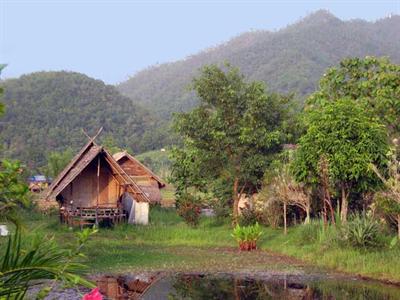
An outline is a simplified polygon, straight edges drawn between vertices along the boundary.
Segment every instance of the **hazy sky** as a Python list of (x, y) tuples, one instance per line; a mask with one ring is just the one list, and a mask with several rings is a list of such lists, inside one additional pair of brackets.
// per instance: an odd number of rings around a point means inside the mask
[(43, 1), (33, 0), (0, 0), (0, 62), (10, 64), (2, 73), (2, 78), (15, 77), (25, 73), (43, 70), (68, 70), (81, 72), (109, 83), (121, 82), (147, 66), (179, 59), (219, 43), (248, 30), (260, 29), (277, 30), (319, 9), (327, 9), (342, 19), (362, 18), (368, 20), (375, 20), (393, 13), (400, 14), (400, 0), (382, 1), (254, 1), (193, 0), (189, 1), (147, 1), (109, 0), (105, 1), (63, 0)]

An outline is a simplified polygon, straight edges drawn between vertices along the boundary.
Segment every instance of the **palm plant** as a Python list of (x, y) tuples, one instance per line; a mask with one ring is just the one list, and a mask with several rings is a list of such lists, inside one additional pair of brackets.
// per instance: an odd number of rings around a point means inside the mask
[(34, 286), (51, 283), (51, 285), (44, 288), (41, 292), (41, 296), (45, 296), (53, 288), (56, 281), (74, 285), (81, 285), (92, 288), (94, 284), (81, 277), (85, 270), (85, 266), (76, 262), (76, 258), (82, 255), (81, 250), (85, 242), (94, 231), (87, 229), (79, 233), (77, 246), (75, 250), (65, 250), (58, 247), (52, 239), (48, 239), (44, 237), (34, 240), (32, 244), (24, 249), (23, 241), (26, 239), (22, 236), (20, 224), (16, 224), (16, 231), (14, 235), (9, 236), (5, 251), (0, 257), (0, 299), (23, 299), (30, 288)]

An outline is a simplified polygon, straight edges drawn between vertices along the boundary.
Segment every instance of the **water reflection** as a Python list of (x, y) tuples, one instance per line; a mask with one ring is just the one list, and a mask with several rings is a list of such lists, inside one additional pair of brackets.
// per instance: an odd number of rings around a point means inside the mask
[(344, 299), (400, 299), (400, 287), (342, 277), (330, 277), (318, 275), (302, 275), (248, 276), (228, 274), (211, 275), (195, 274), (189, 274), (167, 275), (155, 274), (150, 276), (103, 277), (98, 283), (101, 292), (110, 299), (145, 299), (150, 300), (167, 299), (171, 300), (180, 299), (232, 299), (236, 300), (265, 299), (300, 300), (319, 299), (323, 300)]
[(160, 278), (160, 274), (154, 274), (150, 275), (126, 276), (104, 276), (98, 279), (97, 280), (97, 285), (99, 288), (101, 294), (105, 296), (109, 299), (115, 300), (134, 299), (141, 299), (141, 297), (148, 288), (159, 278)]

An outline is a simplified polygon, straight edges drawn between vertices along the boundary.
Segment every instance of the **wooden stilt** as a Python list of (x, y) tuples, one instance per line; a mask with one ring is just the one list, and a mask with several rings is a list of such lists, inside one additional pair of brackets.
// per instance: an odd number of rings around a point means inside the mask
[(100, 155), (98, 155), (97, 172), (97, 191), (96, 208), (96, 216), (95, 223), (97, 227), (99, 223), (98, 220), (98, 212), (99, 198), (100, 188), (99, 184), (100, 170)]

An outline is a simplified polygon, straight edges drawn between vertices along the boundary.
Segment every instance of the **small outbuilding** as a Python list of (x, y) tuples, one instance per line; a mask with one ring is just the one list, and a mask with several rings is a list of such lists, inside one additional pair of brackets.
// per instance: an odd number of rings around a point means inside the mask
[(113, 157), (118, 163), (121, 167), (131, 178), (146, 194), (149, 197), (150, 203), (161, 203), (162, 197), (160, 190), (166, 186), (166, 183), (162, 179), (152, 172), (149, 168), (144, 165), (137, 159), (126, 151), (122, 151), (114, 154)]
[(28, 178), (28, 184), (30, 192), (39, 193), (48, 187), (51, 182), (51, 178), (48, 178), (44, 175), (34, 175)]
[(45, 201), (57, 201), (60, 209), (60, 220), (70, 225), (81, 225), (98, 224), (103, 221), (114, 224), (126, 220), (130, 223), (148, 224), (149, 202), (149, 198), (146, 193), (142, 190), (122, 168), (108, 151), (94, 142), (93, 138), (87, 143), (57, 177), (50, 186), (47, 192)]

